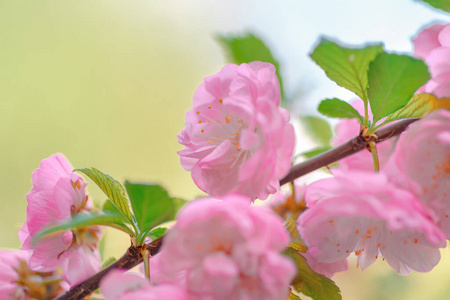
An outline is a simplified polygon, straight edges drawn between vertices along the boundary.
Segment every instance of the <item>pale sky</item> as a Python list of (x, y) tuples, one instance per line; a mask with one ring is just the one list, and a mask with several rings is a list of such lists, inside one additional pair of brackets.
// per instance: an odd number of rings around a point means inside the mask
[(321, 35), (336, 38), (344, 43), (356, 45), (371, 41), (383, 41), (387, 50), (396, 52), (411, 53), (412, 49), (411, 38), (416, 35), (419, 29), (435, 21), (450, 22), (450, 16), (412, 0), (344, 0), (340, 1), (324, 0), (307, 1), (299, 0), (239, 0), (217, 1), (191, 0), (183, 3), (174, 1), (165, 1), (160, 7), (162, 13), (181, 26), (198, 27), (199, 34), (206, 29), (210, 32), (211, 36), (216, 33), (241, 33), (248, 29), (258, 34), (269, 44), (277, 58), (281, 61), (287, 95), (293, 95), (299, 87), (307, 91), (299, 108), (304, 109), (309, 113), (314, 112), (318, 102), (329, 97), (339, 97), (345, 100), (350, 100), (354, 97), (352, 93), (340, 88), (326, 78), (323, 72), (310, 59), (308, 55)]

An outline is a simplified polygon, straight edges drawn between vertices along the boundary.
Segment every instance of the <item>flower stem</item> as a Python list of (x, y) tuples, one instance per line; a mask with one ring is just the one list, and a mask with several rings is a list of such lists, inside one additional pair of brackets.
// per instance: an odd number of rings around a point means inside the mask
[(379, 161), (377, 149), (375, 142), (369, 142), (370, 151), (371, 151), (373, 159), (374, 165), (374, 171), (377, 172), (378, 172), (380, 168), (379, 163)]
[[(363, 150), (367, 148), (368, 142), (363, 136), (358, 136), (339, 146), (315, 156), (308, 160), (293, 166), (288, 174), (280, 181), (280, 185), (283, 185), (296, 179), (304, 175), (342, 159)], [(412, 123), (419, 119), (406, 119), (377, 130), (373, 135), (377, 137), (374, 142), (378, 143), (398, 135), (402, 132)]]
[(144, 250), (142, 252), (142, 256), (144, 264), (144, 269), (145, 277), (150, 283), (150, 253), (145, 247)]

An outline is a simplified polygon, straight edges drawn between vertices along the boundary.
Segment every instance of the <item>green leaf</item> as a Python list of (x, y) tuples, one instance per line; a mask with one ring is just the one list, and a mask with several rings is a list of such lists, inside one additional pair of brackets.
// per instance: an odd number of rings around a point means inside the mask
[(300, 116), (299, 118), (301, 123), (304, 127), (306, 132), (308, 132), (313, 140), (318, 144), (322, 146), (330, 145), (330, 141), (333, 135), (332, 129), (330, 125), (327, 121), (320, 117), (312, 116)]
[(99, 256), (100, 254), (100, 259), (102, 260), (104, 259), (106, 244), (107, 232), (103, 232), (103, 233), (98, 246)]
[[(127, 219), (117, 208), (112, 202), (111, 200), (107, 199), (104, 204), (102, 210), (105, 214), (114, 215), (118, 217), (117, 222), (115, 222), (114, 221), (110, 226), (125, 232), (126, 233), (130, 235), (135, 237), (137, 235), (136, 234), (133, 230), (129, 228), (127, 224), (131, 225), (130, 220)], [(114, 224), (118, 226), (113, 226), (112, 224)]]
[(125, 217), (112, 202), (110, 199), (108, 199), (104, 202), (103, 206), (102, 211), (106, 213), (108, 213), (112, 215), (116, 215), (119, 218), (125, 223), (129, 223), (129, 220), (125, 218)]
[(145, 237), (149, 233), (151, 229), (160, 224), (168, 221), (173, 220), (178, 209), (181, 205), (181, 199), (175, 199), (170, 197), (165, 189), (158, 185), (134, 184), (126, 181), (125, 186), (131, 201), (132, 208), (135, 216), (137, 224), (141, 234), (141, 238), (139, 242), (142, 242)]
[(293, 286), (296, 291), (310, 297), (315, 300), (341, 300), (342, 298), (339, 288), (335, 284), (332, 280), (322, 275), (315, 273), (308, 265), (305, 258), (299, 253), (295, 250), (290, 247), (283, 253), (293, 259), (297, 268), (297, 275), (294, 279), (291, 285)]
[(330, 99), (326, 99), (322, 101), (319, 105), (318, 110), (323, 115), (333, 118), (344, 118), (351, 119), (356, 118), (362, 123), (364, 122), (363, 118), (358, 111), (354, 108), (348, 103), (342, 100), (335, 98)]
[(381, 53), (376, 58), (370, 65), (368, 74), (369, 80), (369, 85), (368, 94), (371, 108), (373, 115), (373, 125), (382, 118), (387, 116), (395, 112), (407, 104), (417, 90), (419, 88), (429, 80), (430, 76), (426, 65), (423, 61), (404, 55)]
[(151, 238), (153, 240), (157, 239), (161, 237), (167, 232), (167, 228), (163, 227), (159, 227), (150, 231), (147, 236)]
[(116, 258), (112, 257), (110, 257), (102, 263), (102, 269), (106, 268), (107, 267), (116, 261)]
[(125, 217), (127, 219), (132, 222), (133, 218), (130, 210), (129, 203), (126, 196), (125, 191), (121, 184), (116, 180), (110, 176), (94, 168), (85, 168), (83, 169), (77, 169), (75, 170), (83, 173), (89, 177), (108, 197), (114, 205)]
[(383, 52), (382, 44), (375, 44), (360, 48), (343, 47), (336, 43), (324, 38), (322, 38), (319, 44), (310, 55), (313, 60), (323, 69), (328, 77), (339, 85), (353, 92), (360, 97), (363, 101), (367, 102), (367, 94), (366, 92), (368, 83), (367, 74), (369, 67), (369, 63), (374, 60), (378, 53)]
[(288, 232), (289, 232), (291, 239), (290, 247), (294, 249), (299, 252), (305, 253), (308, 249), (301, 237), (298, 231), (297, 227), (297, 223), (296, 221), (298, 217), (298, 216), (299, 215), (295, 216), (295, 219), (291, 218), (290, 217), (286, 218), (284, 225)]
[(446, 12), (450, 13), (450, 1), (448, 0), (422, 0), (422, 2), (424, 2), (435, 8), (439, 9)]
[(222, 45), (228, 56), (230, 61), (236, 64), (248, 63), (254, 61), (259, 61), (271, 63), (275, 66), (277, 75), (280, 85), (281, 96), (284, 98), (283, 84), (281, 76), (279, 62), (275, 59), (267, 45), (258, 37), (251, 33), (247, 33), (239, 36), (237, 35), (220, 35), (216, 38)]
[(66, 221), (53, 224), (47, 227), (40, 231), (34, 236), (33, 241), (35, 242), (64, 232), (70, 230), (78, 229), (90, 226), (99, 225), (105, 225), (107, 226), (116, 222), (119, 220), (116, 215), (102, 214), (94, 213), (89, 214), (79, 214), (74, 216), (70, 219)]
[(433, 110), (433, 103), (438, 100), (437, 97), (431, 94), (423, 93), (419, 94), (415, 94), (408, 103), (408, 104), (399, 110), (392, 114), (387, 117), (383, 123), (386, 124), (395, 120), (406, 118), (419, 118), (424, 116)]

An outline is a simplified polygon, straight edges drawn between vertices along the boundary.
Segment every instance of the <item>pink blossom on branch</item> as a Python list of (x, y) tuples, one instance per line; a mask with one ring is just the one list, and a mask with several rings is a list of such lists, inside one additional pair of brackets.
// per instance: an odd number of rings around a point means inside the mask
[(87, 184), (83, 181), (82, 177), (72, 172), (73, 168), (62, 154), (56, 154), (41, 161), (40, 167), (33, 172), (32, 177), (33, 187), (27, 195), (27, 219), (18, 236), (23, 244), (22, 249), (31, 252), (29, 265), (31, 269), (43, 272), (52, 271), (62, 266), (63, 273), (62, 278), (72, 285), (78, 283), (99, 271), (101, 266), (97, 246), (101, 232), (99, 227), (95, 226), (76, 231), (69, 231), (49, 238), (35, 244), (32, 242), (33, 238), (39, 231), (53, 223), (69, 220), (73, 215), (86, 213), (90, 210), (91, 204), (84, 190)]
[(395, 151), (388, 163), (388, 167), (385, 171), (392, 181), (403, 188), (411, 190), (422, 203), (434, 213), (438, 225), (443, 231), (448, 239), (450, 239), (450, 122), (450, 111), (446, 110), (439, 110), (429, 114), (421, 120), (411, 125), (400, 137)]
[(235, 192), (249, 196), (264, 199), (279, 188), (279, 180), (286, 175), (289, 170), (295, 142), (293, 126), (289, 123), (289, 113), (280, 107), (280, 89), (274, 66), (267, 63), (254, 62), (238, 66), (233, 64), (227, 65), (217, 74), (207, 77), (195, 92), (193, 99), (193, 108), (186, 113), (186, 128), (178, 135), (180, 144), (185, 146), (184, 150), (178, 152), (183, 168), (191, 172), (191, 176), (198, 187), (207, 193), (215, 196)]
[(413, 270), (421, 272), (430, 271), (440, 260), (439, 248), (446, 246), (445, 237), (441, 230), (433, 223), (430, 213), (410, 192), (399, 188), (390, 182), (386, 176), (380, 173), (348, 171), (349, 172), (337, 172), (335, 177), (317, 181), (309, 186), (306, 193), (306, 198), (309, 208), (300, 217), (298, 222), (300, 234), (309, 248), (309, 254), (319, 262), (334, 263), (346, 258), (352, 253), (356, 255), (359, 266), (364, 269), (380, 258), (385, 259), (396, 272), (402, 275), (408, 274)]
[(450, 97), (450, 24), (435, 24), (421, 31), (413, 41), (414, 45), (414, 54), (418, 57), (424, 59), (428, 67), (432, 77), (426, 85), (419, 90), (421, 92), (425, 92), (432, 93), (439, 97)]
[(180, 213), (176, 224), (165, 237), (160, 254), (159, 265), (162, 271), (175, 282), (179, 282), (186, 287), (189, 299), (214, 299), (218, 300), (241, 299), (285, 299), (289, 291), (289, 285), (295, 274), (295, 267), (291, 260), (279, 253), (288, 245), (289, 237), (281, 219), (266, 208), (250, 206), (245, 201), (246, 196), (236, 195), (227, 195), (225, 201), (221, 202), (208, 198), (197, 200), (187, 205)]

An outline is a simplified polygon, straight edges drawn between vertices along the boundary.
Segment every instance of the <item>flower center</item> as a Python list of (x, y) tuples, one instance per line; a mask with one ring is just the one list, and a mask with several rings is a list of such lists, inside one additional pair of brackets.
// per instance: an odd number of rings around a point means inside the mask
[(13, 293), (14, 299), (23, 299), (24, 294), (26, 299), (54, 299), (58, 295), (63, 292), (63, 290), (60, 285), (61, 279), (53, 272), (40, 272), (34, 271), (29, 269), (26, 262), (20, 259), (18, 266), (12, 269), (19, 275), (15, 281), (17, 286)]
[(196, 111), (198, 119), (196, 125), (199, 133), (196, 136), (207, 141), (208, 145), (220, 145), (224, 140), (229, 140), (237, 152), (241, 152), (242, 148), (240, 144), (241, 132), (244, 129), (248, 128), (248, 124), (241, 118), (235, 114), (231, 113), (224, 108), (222, 98), (219, 98), (216, 102), (211, 105), (203, 107)]

